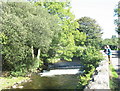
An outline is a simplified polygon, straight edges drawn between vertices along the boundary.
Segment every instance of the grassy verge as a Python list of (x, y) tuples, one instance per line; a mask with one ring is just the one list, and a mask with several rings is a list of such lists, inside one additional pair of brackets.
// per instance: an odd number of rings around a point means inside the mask
[(120, 83), (117, 78), (118, 78), (118, 74), (117, 73), (112, 65), (109, 65), (110, 73), (110, 89), (113, 91), (118, 91), (120, 88), (118, 85), (119, 83), (120, 85)]
[(15, 83), (19, 83), (24, 81), (25, 80), (29, 80), (29, 78), (27, 77), (0, 77), (0, 91), (3, 89), (7, 89), (5, 88), (13, 86)]

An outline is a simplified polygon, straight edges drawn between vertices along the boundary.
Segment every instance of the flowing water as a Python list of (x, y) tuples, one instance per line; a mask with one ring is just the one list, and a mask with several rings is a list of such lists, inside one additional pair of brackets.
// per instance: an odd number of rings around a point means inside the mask
[(41, 74), (41, 73), (36, 74), (32, 74), (30, 83), (29, 81), (25, 83), (20, 84), (20, 86), (23, 86), (22, 90), (23, 89), (73, 89), (73, 90), (77, 88), (79, 77), (79, 73), (80, 73), (78, 69), (64, 69), (60, 70), (62, 69), (58, 69), (56, 70), (52, 70), (52, 76), (50, 70), (49, 72), (45, 72)]
[[(79, 64), (75, 62), (63, 62), (58, 64), (56, 64), (58, 68), (57, 68), (53, 69), (49, 71), (45, 71), (42, 73), (33, 74), (31, 77), (31, 81), (29, 82), (23, 83), (20, 85), (24, 87), (21, 89), (74, 89), (72, 90), (76, 89), (77, 85), (78, 85), (79, 77), (79, 76), (81, 72), (79, 69), (80, 64)], [(61, 66), (61, 69), (58, 69), (60, 68)], [(55, 68), (55, 65), (54, 66)]]
[(76, 89), (76, 87), (78, 83), (78, 75), (60, 75), (48, 77), (42, 77), (38, 75), (34, 74), (31, 78), (32, 80), (33, 81), (21, 84), (23, 87), (23, 89)]

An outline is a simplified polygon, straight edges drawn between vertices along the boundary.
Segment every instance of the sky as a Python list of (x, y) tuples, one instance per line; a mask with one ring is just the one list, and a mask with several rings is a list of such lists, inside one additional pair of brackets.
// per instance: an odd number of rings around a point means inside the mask
[(118, 18), (114, 16), (115, 12), (114, 14), (114, 10), (117, 6), (119, 0), (71, 0), (71, 4), (72, 8), (71, 11), (75, 16), (76, 19), (78, 19), (85, 16), (89, 17), (96, 20), (99, 25), (101, 26), (103, 34), (102, 38), (104, 39), (107, 38), (111, 38), (113, 34), (114, 35), (118, 36), (118, 35), (115, 31), (116, 24), (115, 26), (114, 22), (115, 18)]

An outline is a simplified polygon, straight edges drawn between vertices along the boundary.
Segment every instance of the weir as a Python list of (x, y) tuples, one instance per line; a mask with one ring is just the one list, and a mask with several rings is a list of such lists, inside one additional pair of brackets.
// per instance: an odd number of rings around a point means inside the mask
[(83, 72), (81, 70), (80, 72), (80, 67), (83, 66), (79, 63), (81, 62), (73, 62), (75, 61), (70, 62), (64, 61), (65, 62), (60, 62), (52, 64), (50, 65), (49, 63), (48, 67), (50, 70), (51, 71), (43, 70), (43, 72), (38, 74), (40, 74), (40, 76), (52, 76), (59, 75), (72, 74), (78, 74)]
[(81, 72), (79, 69), (81, 65), (79, 61), (77, 62), (68, 62), (64, 61), (66, 62), (60, 62), (48, 65), (50, 69), (49, 71), (45, 70), (42, 70), (44, 71), (36, 74), (32, 74), (30, 83), (29, 81), (21, 84), (17, 87), (21, 86), (24, 87), (21, 89), (73, 89), (73, 90), (77, 88), (78, 83), (79, 79), (79, 76)]
[(74, 74), (78, 74), (82, 72), (78, 69), (53, 69), (55, 70), (45, 71), (43, 73), (39, 73), (41, 77), (46, 76), (51, 76), (60, 75), (64, 75), (69, 74), (67, 75)]

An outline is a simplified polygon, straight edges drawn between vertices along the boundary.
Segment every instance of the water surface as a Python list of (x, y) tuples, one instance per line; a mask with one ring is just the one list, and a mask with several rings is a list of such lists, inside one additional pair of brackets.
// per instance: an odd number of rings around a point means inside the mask
[(67, 75), (69, 74), (63, 75), (59, 75), (48, 77), (41, 77), (41, 76), (37, 74), (33, 74), (31, 78), (31, 80), (33, 81), (20, 84), (23, 86), (23, 89), (76, 89), (76, 87), (78, 83), (78, 78), (79, 74), (71, 74)]

